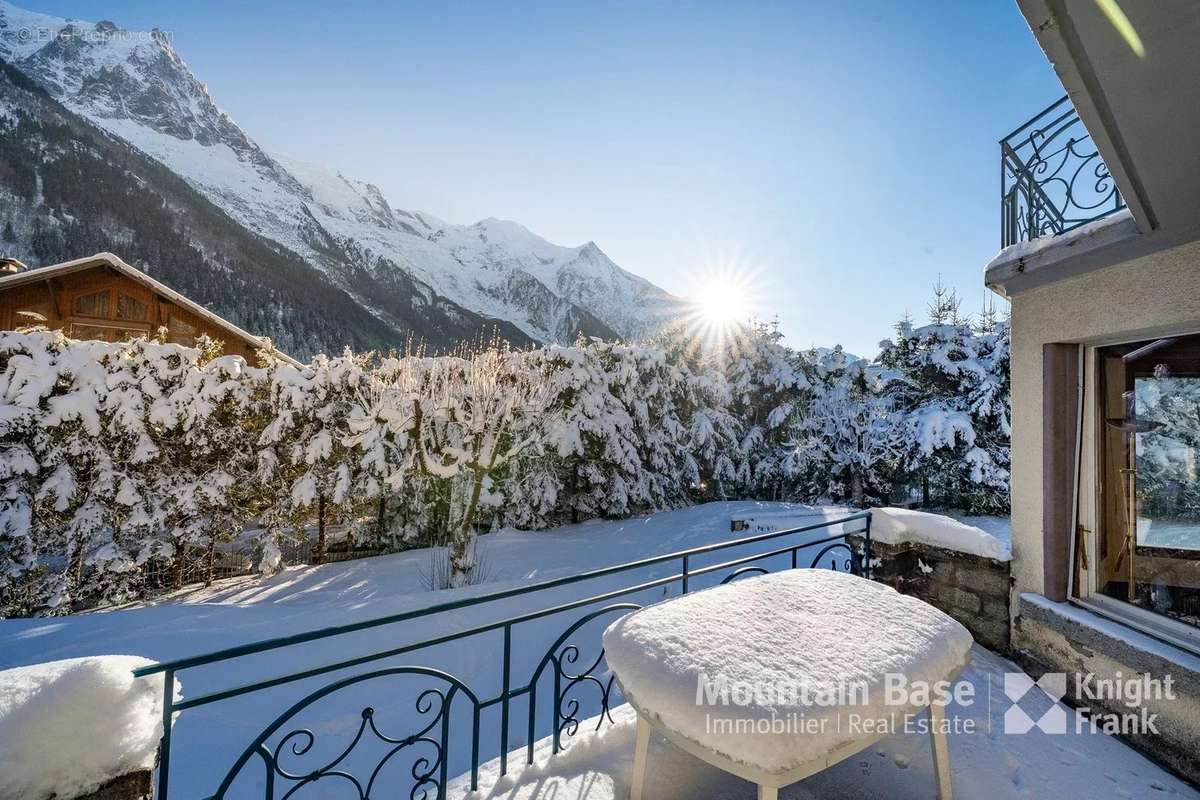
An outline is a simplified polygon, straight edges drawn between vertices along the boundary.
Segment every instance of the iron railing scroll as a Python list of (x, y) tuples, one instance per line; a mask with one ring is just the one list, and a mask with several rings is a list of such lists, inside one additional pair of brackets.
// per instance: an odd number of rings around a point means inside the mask
[[(247, 774), (266, 800), (289, 800), (304, 788), (320, 784), (357, 800), (404, 795), (395, 784), (401, 780), (411, 800), (445, 800), (449, 778), (466, 773), (451, 763), (469, 768), (471, 789), (477, 789), (481, 760), (499, 757), (501, 774), (507, 774), (513, 722), (523, 729), (526, 758), (532, 765), (538, 737), (550, 736), (552, 755), (583, 727), (586, 709), (598, 728), (613, 722), (612, 710), (623, 702), (605, 663), (600, 634), (610, 622), (674, 590), (684, 593), (781, 569), (803, 566), (839, 569), (870, 577), (870, 513), (859, 512), (802, 526), (748, 536), (358, 622), (276, 638), (142, 667), (134, 675), (162, 674), (164, 681), (163, 725), (156, 798), (169, 798), (173, 748), (171, 720), (182, 712), (334, 673), (343, 673), (319, 688), (298, 691), (288, 707), (249, 741), (226, 771), (217, 770), (210, 800), (225, 800), (239, 777)], [(224, 663), (218, 675), (243, 674), (236, 660), (280, 650), (289, 664), (301, 645), (422, 618), (436, 631), (439, 615), (536, 593), (543, 595), (573, 584), (582, 584), (578, 598), (541, 601), (530, 611), (410, 643), (176, 699), (176, 684), (181, 672)], [(374, 663), (404, 655), (417, 661), (466, 639), (482, 654), (492, 647), (499, 658), (496, 692), (484, 692), (446, 671), (422, 664), (384, 665)], [(299, 723), (302, 712), (334, 694), (371, 685), (373, 703), (338, 708), (343, 723), (333, 743), (328, 730)], [(553, 617), (579, 609), (584, 613), (563, 629), (537, 661), (514, 645), (516, 634), (530, 628), (540, 632)], [(499, 735), (481, 743), (482, 715), (494, 713)], [(520, 663), (535, 664), (525, 681), (515, 677)], [(346, 674), (347, 670), (369, 664), (368, 671)], [(208, 753), (187, 753), (191, 757), (208, 759)], [(729, 550), (748, 551), (726, 559)], [(851, 537), (861, 537), (865, 545), (852, 544)], [(367, 757), (357, 751), (374, 748)], [(335, 645), (320, 651), (343, 650)]]

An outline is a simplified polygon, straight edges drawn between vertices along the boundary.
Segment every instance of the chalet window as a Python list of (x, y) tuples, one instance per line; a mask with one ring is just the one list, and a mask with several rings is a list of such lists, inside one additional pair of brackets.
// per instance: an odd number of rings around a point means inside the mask
[(129, 329), (113, 326), (72, 323), (68, 335), (72, 338), (80, 340), (98, 340), (112, 342), (126, 341), (147, 336), (147, 331), (142, 329)]
[(1098, 399), (1102, 418), (1099, 467), (1101, 483), (1097, 562), (1097, 588), (1100, 593), (1193, 625), (1200, 625), (1200, 337), (1186, 335), (1100, 349)]
[(106, 327), (73, 323), (70, 325), (69, 337), (80, 340), (90, 340), (113, 341), (113, 335), (114, 329)]
[(194, 346), (196, 338), (200, 335), (198, 328), (186, 322), (175, 315), (170, 315), (168, 323), (168, 328), (167, 341), (173, 343), (189, 346)]
[(149, 308), (148, 304), (139, 299), (130, 296), (122, 292), (117, 293), (117, 319), (130, 321), (145, 322), (149, 317)]
[(51, 308), (49, 303), (26, 303), (14, 311), (13, 322), (14, 327), (19, 328), (45, 325), (49, 322), (51, 314)]
[(110, 294), (109, 290), (105, 290), (76, 296), (73, 306), (74, 313), (83, 316), (104, 319), (109, 318)]

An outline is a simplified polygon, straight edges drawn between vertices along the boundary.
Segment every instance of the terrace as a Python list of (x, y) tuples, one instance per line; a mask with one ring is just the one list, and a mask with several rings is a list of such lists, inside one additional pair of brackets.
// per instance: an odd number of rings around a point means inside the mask
[[(31, 646), (62, 655), (89, 652), (96, 642), (159, 650), (164, 656), (137, 674), (165, 677), (163, 717), (175, 720), (162, 744), (156, 795), (161, 798), (408, 797), (421, 798), (564, 798), (611, 800), (628, 797), (634, 749), (634, 716), (608, 668), (599, 635), (610, 623), (644, 605), (769, 573), (816, 566), (888, 580), (895, 545), (867, 513), (781, 504), (740, 502), (703, 506), (626, 521), (584, 524), (550, 532), (483, 537), (494, 570), (490, 584), (448, 591), (432, 605), (414, 584), (423, 563), (421, 551), (287, 571), (266, 583), (239, 577), (151, 608), (71, 618), (49, 625), (37, 620), (10, 629), (5, 648)], [(961, 679), (973, 687), (974, 700), (946, 708), (954, 792), (960, 797), (1138, 796), (1199, 797), (1192, 789), (1121, 742), (1076, 720), (1076, 714), (1034, 688), (1015, 704), (1005, 697), (1006, 673), (1020, 673), (1016, 664), (976, 643)], [(933, 761), (919, 714), (906, 729), (780, 792), (780, 797), (928, 797), (934, 784)], [(751, 798), (756, 789), (652, 736), (645, 798)], [(1003, 732), (1014, 704), (1035, 720), (1059, 713), (1068, 721), (1065, 734)], [(535, 553), (562, 564), (561, 574), (529, 572)], [(925, 549), (920, 556), (941, 574), (949, 549)], [(616, 565), (604, 556), (611, 547), (635, 558)]]

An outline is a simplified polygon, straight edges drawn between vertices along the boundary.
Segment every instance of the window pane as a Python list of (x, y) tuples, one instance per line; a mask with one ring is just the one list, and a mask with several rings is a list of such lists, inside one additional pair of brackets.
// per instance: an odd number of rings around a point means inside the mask
[(1192, 624), (1200, 624), (1200, 337), (1181, 337), (1107, 348), (1101, 354), (1105, 428), (1103, 440), (1102, 525), (1098, 570), (1103, 593)]
[(79, 296), (75, 299), (74, 306), (75, 313), (85, 316), (97, 318), (109, 318), (109, 291), (105, 290)]
[(49, 321), (50, 313), (50, 308), (48, 304), (33, 304), (17, 309), (14, 314), (14, 327), (26, 327), (44, 325)]
[(82, 340), (97, 340), (112, 341), (114, 331), (110, 328), (76, 324), (72, 324), (70, 328), (69, 334), (71, 338)]
[(176, 316), (169, 316), (167, 340), (172, 343), (180, 344), (190, 346), (194, 346), (199, 332), (197, 328)]
[(122, 293), (118, 293), (117, 308), (117, 318), (120, 319), (134, 321), (144, 321), (148, 320), (149, 310), (148, 304)]

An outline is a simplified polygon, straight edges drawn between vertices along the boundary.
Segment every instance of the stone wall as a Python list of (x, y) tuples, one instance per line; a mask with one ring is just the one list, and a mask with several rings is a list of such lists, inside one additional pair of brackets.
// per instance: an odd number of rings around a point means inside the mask
[(126, 774), (110, 780), (91, 792), (78, 796), (73, 800), (149, 800), (152, 796), (152, 773), (149, 769)]
[[(1200, 657), (1069, 603), (1056, 603), (1036, 594), (1021, 594), (1018, 600), (1013, 657), (1031, 676), (1038, 677), (1047, 672), (1066, 673), (1064, 701), (1076, 707), (1084, 717), (1107, 713), (1123, 715), (1147, 714), (1155, 729), (1122, 731), (1122, 738), (1193, 783), (1200, 785)], [(1134, 706), (1082, 685), (1079, 676), (1091, 676), (1090, 686), (1106, 681), (1140, 679), (1145, 675), (1158, 680), (1171, 679), (1171, 696), (1157, 696), (1150, 691)]]
[[(919, 543), (909, 542), (894, 545), (872, 540), (871, 578), (889, 585), (903, 593), (918, 597), (960, 621), (980, 644), (998, 653), (1008, 653), (1010, 649), (1010, 602), (1011, 590), (1010, 563)], [(852, 546), (861, 551), (863, 541), (861, 536), (854, 536)]]

